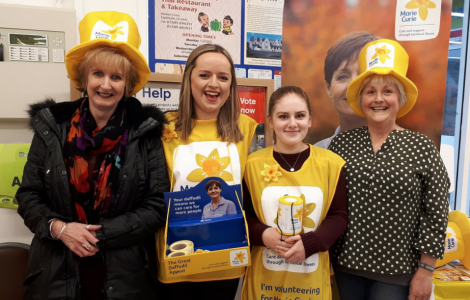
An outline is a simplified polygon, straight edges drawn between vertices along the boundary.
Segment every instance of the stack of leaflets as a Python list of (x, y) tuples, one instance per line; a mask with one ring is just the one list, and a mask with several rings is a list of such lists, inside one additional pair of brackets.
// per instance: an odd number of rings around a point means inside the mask
[(433, 277), (442, 281), (470, 281), (470, 270), (466, 269), (458, 260), (456, 260), (436, 269), (434, 272)]

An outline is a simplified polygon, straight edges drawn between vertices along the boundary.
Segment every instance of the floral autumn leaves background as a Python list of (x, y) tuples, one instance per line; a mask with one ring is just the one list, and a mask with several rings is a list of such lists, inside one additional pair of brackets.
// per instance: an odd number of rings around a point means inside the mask
[[(339, 39), (349, 33), (356, 31), (368, 31), (379, 37), (395, 40), (395, 16), (397, 0), (359, 0), (356, 7), (349, 7), (346, 0), (287, 0), (284, 9), (282, 70), (282, 85), (298, 85), (308, 93), (312, 107), (312, 125), (305, 141), (313, 144), (332, 135), (339, 124), (339, 120), (331, 99), (326, 94), (324, 83), (324, 62), (328, 49)], [(400, 42), (409, 54), (410, 60), (407, 77), (415, 83), (419, 91), (417, 103), (408, 115), (397, 120), (400, 126), (422, 133), (430, 137), (436, 145), (440, 144), (446, 81), (448, 46), (450, 31), (452, 0), (441, 0), (441, 20), (439, 34), (435, 39), (420, 41)], [(424, 0), (406, 1), (406, 5), (413, 6), (421, 17), (427, 16), (424, 11), (430, 12), (435, 1)]]

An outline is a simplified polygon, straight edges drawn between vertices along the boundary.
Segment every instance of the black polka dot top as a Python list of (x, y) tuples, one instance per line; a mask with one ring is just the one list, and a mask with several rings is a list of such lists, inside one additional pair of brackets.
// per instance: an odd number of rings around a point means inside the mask
[(380, 149), (374, 154), (369, 132), (367, 127), (362, 127), (339, 134), (328, 147), (348, 162), (344, 168), (347, 183), (349, 220), (348, 228), (332, 249), (338, 264), (350, 268), (384, 274), (410, 274), (416, 271), (420, 256), (423, 252), (437, 258), (443, 258), (448, 214), (448, 203), (447, 199), (450, 183), (445, 167), (433, 142), (424, 135), (407, 130), (393, 130)]

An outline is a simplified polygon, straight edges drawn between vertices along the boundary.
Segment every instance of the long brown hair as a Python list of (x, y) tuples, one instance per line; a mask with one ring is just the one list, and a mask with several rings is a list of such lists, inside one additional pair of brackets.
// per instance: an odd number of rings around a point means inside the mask
[(217, 134), (223, 141), (236, 143), (243, 140), (243, 135), (238, 125), (238, 120), (240, 116), (240, 103), (236, 78), (234, 63), (229, 53), (222, 46), (211, 44), (205, 44), (194, 49), (188, 58), (183, 77), (180, 94), (179, 105), (177, 113), (176, 130), (181, 132), (181, 137), (183, 141), (187, 141), (192, 131), (193, 125), (193, 119), (195, 119), (195, 114), (191, 86), (191, 74), (196, 65), (197, 58), (203, 54), (208, 53), (221, 53), (227, 58), (231, 66), (231, 74), (232, 80), (230, 90), (230, 96), (220, 110), (217, 120)]

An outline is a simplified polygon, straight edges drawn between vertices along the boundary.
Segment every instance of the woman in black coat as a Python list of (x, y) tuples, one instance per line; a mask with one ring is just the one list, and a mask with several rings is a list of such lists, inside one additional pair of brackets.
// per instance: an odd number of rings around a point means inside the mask
[[(30, 106), (31, 127), (35, 132), (24, 173), (22, 184), (16, 195), (19, 203), (18, 211), (27, 226), (35, 235), (30, 248), (30, 257), (25, 284), (25, 299), (156, 299), (156, 264), (155, 231), (166, 222), (163, 193), (170, 188), (160, 139), (165, 121), (163, 114), (154, 106), (144, 106), (132, 96), (146, 84), (150, 72), (145, 60), (138, 50), (140, 39), (135, 22), (126, 14), (111, 12), (89, 13), (80, 23), (81, 43), (66, 54), (66, 65), (69, 77), (86, 96), (73, 102), (56, 103), (50, 100)], [(91, 35), (101, 38), (87, 40)], [(116, 27), (99, 28), (110, 24)], [(125, 29), (117, 25), (126, 23)], [(120, 40), (116, 35), (125, 35)]]

